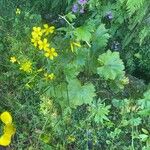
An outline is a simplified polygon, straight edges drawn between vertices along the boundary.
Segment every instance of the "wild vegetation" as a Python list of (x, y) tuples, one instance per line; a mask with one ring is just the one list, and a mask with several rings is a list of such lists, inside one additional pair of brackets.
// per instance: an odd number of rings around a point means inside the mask
[(36, 0), (32, 1), (26, 0), (0, 0), (0, 114), (1, 123), (0, 126), (0, 144), (3, 148), (15, 150), (150, 150), (150, 44), (150, 0), (144, 0), (54, 0)]

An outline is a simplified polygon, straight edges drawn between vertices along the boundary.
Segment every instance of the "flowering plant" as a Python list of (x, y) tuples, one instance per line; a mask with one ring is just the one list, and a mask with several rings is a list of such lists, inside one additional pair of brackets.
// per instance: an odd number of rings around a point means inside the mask
[[(15, 135), (16, 130), (12, 120), (11, 114), (7, 111), (0, 114), (0, 118), (2, 123), (0, 141), (0, 146), (9, 146), (13, 149), (46, 150), (68, 150), (85, 149), (89, 150), (110, 149), (140, 149), (144, 150), (150, 147), (149, 128), (149, 97), (149, 65), (149, 14), (150, 2), (147, 0), (127, 0), (111, 1), (89, 0), (72, 0), (62, 1), (58, 0), (30, 1), (15, 1), (12, 3), (2, 0), (0, 7), (0, 44), (0, 94), (3, 100), (0, 103), (1, 111), (6, 109), (11, 110), (17, 127), (17, 134)], [(15, 136), (14, 140), (11, 139), (14, 134)]]
[(4, 146), (8, 146), (11, 142), (11, 137), (15, 134), (15, 130), (16, 130), (13, 124), (12, 123), (12, 117), (9, 112), (5, 111), (7, 112), (3, 112), (0, 116), (1, 121), (5, 124), (3, 131), (3, 134), (0, 138), (0, 145)]

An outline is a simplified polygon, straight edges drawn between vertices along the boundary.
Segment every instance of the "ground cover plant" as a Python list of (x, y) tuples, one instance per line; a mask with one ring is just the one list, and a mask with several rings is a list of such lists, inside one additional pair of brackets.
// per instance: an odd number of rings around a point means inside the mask
[(150, 44), (150, 0), (145, 0), (54, 0), (36, 0), (32, 1), (26, 0), (18, 1), (4, 0), (0, 0), (0, 104), (0, 149), (25, 150), (150, 150)]

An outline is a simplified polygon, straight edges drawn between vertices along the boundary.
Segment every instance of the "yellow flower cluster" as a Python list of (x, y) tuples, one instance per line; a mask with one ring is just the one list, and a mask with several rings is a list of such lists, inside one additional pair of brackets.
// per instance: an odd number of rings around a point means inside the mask
[(15, 56), (11, 56), (13, 57), (10, 57), (10, 62), (14, 63), (18, 61), (17, 60)]
[(22, 70), (28, 73), (32, 72), (32, 63), (30, 61), (26, 61), (22, 63), (20, 69), (21, 70)]
[(53, 60), (55, 56), (56, 58), (58, 54), (57, 53), (54, 48), (50, 48), (52, 49), (48, 49), (45, 53), (44, 55), (48, 58), (51, 58), (49, 59)]
[(26, 60), (21, 63), (19, 62), (15, 56), (11, 56), (13, 57), (10, 57), (10, 62), (14, 63), (18, 63), (20, 66), (20, 70), (23, 70), (24, 72), (31, 73), (32, 71), (32, 63), (28, 60)]
[(12, 117), (9, 112), (5, 111), (6, 112), (3, 112), (0, 116), (1, 121), (5, 124), (3, 132), (3, 134), (0, 138), (0, 145), (3, 146), (8, 146), (11, 142), (11, 138), (15, 133), (16, 130), (12, 123)]
[(56, 76), (52, 73), (50, 74), (46, 73), (44, 74), (45, 80), (49, 81), (47, 80), (53, 80), (55, 77)]
[(71, 135), (67, 137), (67, 141), (70, 143), (75, 142), (76, 139), (75, 138), (73, 135)]
[(31, 41), (36, 48), (37, 46), (39, 50), (43, 50), (45, 56), (50, 59), (53, 60), (55, 56), (56, 58), (58, 55), (55, 49), (56, 48), (50, 48), (50, 44), (48, 42), (47, 38), (44, 36), (46, 36), (53, 33), (55, 28), (54, 26), (48, 26), (48, 24), (44, 24), (44, 29), (43, 29), (40, 27), (33, 27), (32, 36)]

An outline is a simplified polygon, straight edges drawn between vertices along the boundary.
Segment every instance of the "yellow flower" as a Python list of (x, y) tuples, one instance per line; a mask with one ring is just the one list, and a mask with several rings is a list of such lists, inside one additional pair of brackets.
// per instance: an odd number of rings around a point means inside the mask
[(38, 36), (42, 36), (43, 32), (42, 33), (41, 27), (33, 27), (32, 37), (33, 35), (33, 37)]
[(2, 136), (0, 138), (0, 145), (4, 146), (8, 146), (11, 142), (11, 138), (15, 133), (16, 129), (14, 127), (12, 123), (12, 117), (9, 112), (6, 111), (4, 112), (0, 115), (0, 118), (5, 125), (4, 127), (4, 131), (2, 132), (4, 132)]
[(54, 31), (55, 27), (54, 26), (50, 26), (49, 28), (48, 24), (44, 24), (44, 26), (43, 33), (44, 31), (45, 35), (48, 35), (50, 32), (52, 34)]
[(77, 47), (81, 47), (80, 43), (78, 42), (70, 42), (71, 51), (73, 52), (74, 50), (75, 45)]
[(18, 7), (16, 10), (16, 14), (20, 14), (21, 12), (21, 11)]
[(55, 77), (54, 73), (48, 74), (49, 73), (45, 73), (44, 76), (46, 80), (53, 80)]
[(20, 70), (22, 70), (28, 73), (30, 73), (32, 70), (32, 63), (29, 61), (27, 61), (22, 64), (21, 65)]
[(45, 56), (51, 59), (51, 60), (55, 59), (53, 58), (58, 56), (58, 55), (54, 48), (50, 48), (52, 49), (48, 49), (45, 53)]
[(0, 145), (4, 146), (8, 146), (11, 142), (11, 135), (4, 133), (0, 138)]
[(14, 124), (7, 124), (9, 125), (5, 125), (4, 128), (4, 133), (7, 134), (12, 135), (10, 136), (14, 135), (16, 130), (14, 126), (12, 125)]
[(37, 47), (39, 42), (41, 39), (41, 37), (39, 36), (34, 36), (31, 38), (31, 42), (35, 45), (33, 46)]
[(13, 123), (12, 122), (12, 118), (9, 112), (6, 111), (4, 112), (0, 115), (0, 117), (2, 121), (5, 125)]
[(10, 56), (10, 62), (14, 63), (18, 61), (17, 60), (16, 57), (12, 56), (11, 58)]
[(41, 39), (38, 43), (39, 45), (39, 49), (42, 50), (42, 49), (46, 51), (47, 49), (48, 51), (49, 45), (49, 44), (46, 38), (44, 38), (43, 42)]
[(68, 135), (67, 141), (70, 142), (74, 142), (76, 140), (74, 136), (70, 135), (69, 137)]

